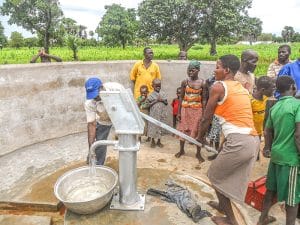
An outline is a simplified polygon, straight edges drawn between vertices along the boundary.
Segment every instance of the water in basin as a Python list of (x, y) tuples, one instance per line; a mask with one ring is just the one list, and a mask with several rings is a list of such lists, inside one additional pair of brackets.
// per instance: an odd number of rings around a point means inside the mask
[(97, 198), (103, 195), (108, 192), (109, 188), (109, 186), (105, 183), (105, 179), (102, 178), (98, 176), (93, 175), (93, 176), (82, 177), (82, 178), (77, 180), (72, 183), (72, 188), (71, 186), (70, 190), (65, 197), (67, 202), (80, 202), (92, 200)]

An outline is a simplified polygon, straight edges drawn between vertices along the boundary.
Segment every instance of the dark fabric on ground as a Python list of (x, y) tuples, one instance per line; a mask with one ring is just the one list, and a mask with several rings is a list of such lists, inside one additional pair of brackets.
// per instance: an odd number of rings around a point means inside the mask
[(191, 217), (194, 222), (198, 222), (201, 219), (205, 217), (210, 217), (212, 216), (210, 212), (201, 209), (201, 208), (192, 197), (190, 191), (187, 189), (182, 187), (171, 181), (166, 182), (167, 190), (163, 191), (155, 189), (152, 188), (148, 189), (147, 193), (148, 195), (157, 196), (161, 196), (162, 200), (174, 203), (176, 203), (179, 209), (183, 212), (189, 217)]

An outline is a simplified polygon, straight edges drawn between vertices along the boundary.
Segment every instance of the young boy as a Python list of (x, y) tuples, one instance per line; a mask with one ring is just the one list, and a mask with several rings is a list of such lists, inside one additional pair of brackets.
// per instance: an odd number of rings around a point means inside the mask
[[(147, 97), (146, 104), (150, 109), (150, 116), (159, 121), (164, 122), (166, 118), (166, 106), (168, 105), (167, 98), (167, 97), (165, 93), (161, 91), (161, 80), (157, 79), (153, 79), (152, 86), (154, 90), (151, 94)], [(163, 144), (161, 143), (162, 129), (154, 124), (150, 123), (148, 125), (147, 135), (151, 138), (151, 148), (155, 148), (157, 146), (161, 148), (163, 147)], [(157, 139), (157, 143), (155, 143), (155, 139)]]
[(252, 109), (254, 125), (257, 132), (260, 138), (263, 133), (263, 126), (265, 114), (266, 104), (268, 97), (272, 97), (274, 90), (274, 86), (273, 79), (267, 76), (262, 76), (257, 80), (256, 87), (256, 91), (250, 96)]
[[(146, 103), (146, 101), (149, 91), (148, 92), (148, 87), (146, 85), (142, 85), (140, 88), (140, 92), (141, 94), (137, 99), (137, 103), (139, 108), (141, 112), (148, 115), (149, 113), (149, 108)], [(148, 121), (144, 120), (145, 124), (143, 136), (147, 136)], [(148, 142), (150, 141), (150, 137), (149, 136), (146, 140), (146, 142)], [(141, 135), (139, 138), (140, 142), (141, 140)]]
[(273, 199), (276, 195), (279, 202), (281, 201), (285, 201), (286, 209), (286, 225), (294, 225), (296, 218), (298, 209), (298, 205), (300, 201), (300, 176), (299, 171), (300, 161), (299, 157), (300, 151), (300, 101), (293, 97), (296, 93), (296, 88), (294, 80), (288, 76), (280, 76), (276, 82), (276, 90), (280, 93), (280, 97), (276, 104), (271, 109), (265, 127), (265, 143), (264, 152), (266, 150), (271, 151), (271, 157), (268, 170), (266, 186), (267, 190), (264, 201), (262, 212), (257, 225), (265, 225), (276, 220), (273, 216), (268, 216), (269, 209), (271, 208)]
[(176, 90), (176, 92), (177, 98), (174, 98), (171, 104), (171, 105), (173, 109), (173, 128), (176, 129), (177, 121), (178, 108), (179, 106), (180, 100), (179, 102), (180, 98), (179, 100), (181, 93), (181, 87), (178, 87)]

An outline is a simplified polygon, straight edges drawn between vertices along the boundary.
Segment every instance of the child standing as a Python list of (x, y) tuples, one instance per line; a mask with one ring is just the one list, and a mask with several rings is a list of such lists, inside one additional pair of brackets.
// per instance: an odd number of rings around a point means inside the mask
[(176, 92), (177, 98), (174, 98), (171, 104), (171, 105), (173, 109), (173, 128), (176, 129), (177, 119), (178, 109), (180, 101), (179, 100), (181, 93), (181, 87), (178, 87), (176, 90)]
[[(158, 79), (154, 79), (152, 83), (152, 86), (154, 90), (151, 94), (147, 97), (146, 104), (150, 109), (150, 116), (159, 121), (164, 122), (166, 118), (166, 111), (167, 111), (166, 107), (168, 103), (167, 98), (165, 93), (161, 91), (161, 81)], [(157, 146), (161, 148), (164, 146), (161, 142), (162, 130), (163, 129), (151, 123), (148, 124), (148, 129), (147, 134), (151, 139), (151, 148), (155, 148)], [(155, 143), (155, 139), (157, 139), (157, 143)]]
[(267, 99), (272, 96), (274, 91), (274, 84), (273, 79), (267, 76), (262, 76), (257, 80), (256, 87), (256, 91), (250, 96), (252, 109), (254, 125), (257, 132), (260, 138), (262, 138), (261, 137), (263, 133), (263, 128), (265, 113)]
[[(140, 88), (140, 94), (141, 94), (137, 99), (137, 103), (139, 108), (142, 113), (149, 115), (149, 107), (146, 103), (146, 101), (149, 91), (148, 92), (148, 87), (146, 85), (142, 85)], [(147, 135), (148, 123), (148, 121), (146, 120), (144, 120), (145, 124), (143, 136), (146, 136), (147, 138), (146, 141), (147, 142), (151, 141), (150, 140), (149, 136), (148, 138)], [(139, 138), (139, 141), (141, 141), (141, 135)]]
[[(256, 130), (258, 134), (260, 139), (263, 133), (266, 105), (268, 98), (272, 96), (274, 92), (274, 83), (273, 79), (267, 76), (262, 76), (257, 80), (256, 84), (256, 88), (255, 92), (251, 95), (250, 96), (254, 125)], [(260, 158), (260, 154), (258, 154), (257, 159), (258, 161)]]
[[(181, 91), (180, 102), (178, 112), (178, 116), (179, 123), (177, 127), (178, 130), (194, 138), (196, 138), (198, 134), (198, 131), (200, 120), (202, 117), (202, 111), (206, 104), (206, 99), (203, 94), (204, 84), (205, 86), (205, 81), (198, 76), (200, 69), (200, 62), (194, 60), (189, 63), (187, 71), (188, 78), (182, 81), (181, 86)], [(174, 156), (178, 158), (185, 154), (184, 148), (185, 142), (183, 139), (180, 139), (180, 151)], [(204, 161), (200, 153), (201, 151), (201, 147), (197, 146), (197, 150), (196, 157), (200, 163)]]

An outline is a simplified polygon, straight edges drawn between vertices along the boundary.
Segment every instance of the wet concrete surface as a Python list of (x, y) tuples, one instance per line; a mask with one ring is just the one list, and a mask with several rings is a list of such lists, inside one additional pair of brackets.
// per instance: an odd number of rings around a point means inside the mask
[[(74, 225), (78, 224), (85, 225), (105, 225), (107, 224), (122, 225), (126, 224), (131, 225), (154, 225), (152, 224), (160, 225), (195, 224), (192, 220), (183, 213), (180, 210), (175, 203), (169, 203), (164, 201), (157, 197), (146, 195), (145, 211), (130, 211), (110, 210), (108, 207), (94, 214), (84, 216), (75, 214), (70, 211), (67, 212), (65, 218), (65, 225)], [(169, 179), (174, 181), (178, 184), (188, 188), (202, 209), (208, 209), (213, 215), (218, 213), (205, 204), (207, 201), (215, 199), (212, 189), (204, 183), (200, 184), (177, 173), (166, 170), (147, 168), (138, 168), (138, 179), (137, 184), (139, 193), (146, 193), (147, 189), (152, 188), (162, 190), (166, 190), (165, 182)], [(202, 218), (201, 223), (209, 225), (214, 223), (209, 218)]]
[(51, 217), (47, 216), (27, 216), (5, 215), (0, 215), (0, 225), (51, 225)]
[[(79, 133), (52, 140), (47, 141), (23, 148), (0, 158), (0, 215), (24, 215), (51, 216), (53, 225), (60, 225), (64, 224), (64, 207), (57, 212), (52, 211), (47, 207), (43, 210), (18, 207), (18, 203), (33, 204), (42, 203), (46, 205), (59, 207), (58, 202), (53, 193), (53, 186), (59, 176), (70, 169), (84, 165), (87, 152), (87, 133)], [(165, 136), (162, 138), (163, 148), (150, 148), (150, 143), (142, 142), (137, 161), (138, 171), (138, 190), (145, 193), (147, 188), (151, 187), (165, 189), (164, 184), (168, 178), (179, 176), (188, 175), (189, 179), (179, 179), (182, 184), (187, 186), (194, 193), (197, 200), (206, 208), (205, 201), (214, 197), (214, 193), (210, 191), (204, 193), (194, 178), (206, 179), (206, 173), (210, 163), (208, 160), (201, 164), (195, 159), (196, 148), (194, 145), (186, 144), (186, 154), (178, 159), (173, 156), (179, 150), (179, 141), (175, 138), (171, 136)], [(146, 196), (146, 206), (145, 213), (123, 212), (113, 211), (112, 214), (106, 213), (106, 219), (111, 222), (102, 224), (123, 224), (126, 216), (128, 224), (132, 225), (141, 224), (147, 224), (137, 221), (152, 221), (152, 224), (195, 224), (179, 210), (175, 204), (166, 203), (157, 198)], [(246, 205), (238, 206), (249, 225), (256, 224), (259, 215), (258, 211)], [(268, 159), (261, 158), (260, 162), (256, 162), (252, 175), (252, 181), (267, 173)], [(98, 214), (80, 217), (68, 212), (65, 216), (71, 224), (76, 224), (73, 219), (89, 218), (93, 221), (98, 221), (98, 223), (89, 223), (92, 224), (99, 224), (99, 220), (104, 218), (100, 211)], [(106, 164), (114, 169), (118, 170), (118, 153), (109, 147)], [(284, 224), (284, 213), (282, 208), (278, 204), (271, 209), (271, 214), (276, 216), (278, 220), (274, 225), (280, 225)], [(9, 202), (17, 203), (15, 207), (2, 207)], [(209, 155), (203, 150), (202, 154), (205, 158)], [(164, 220), (163, 215), (169, 215)], [(210, 224), (210, 221), (201, 224)], [(82, 220), (82, 223), (76, 223), (85, 225)]]

